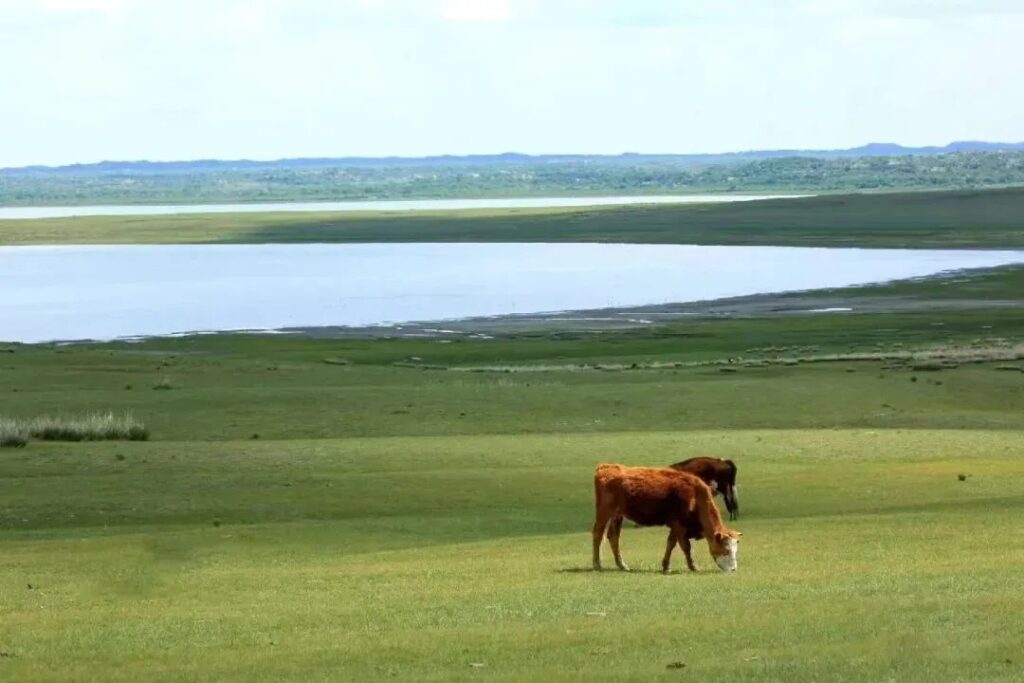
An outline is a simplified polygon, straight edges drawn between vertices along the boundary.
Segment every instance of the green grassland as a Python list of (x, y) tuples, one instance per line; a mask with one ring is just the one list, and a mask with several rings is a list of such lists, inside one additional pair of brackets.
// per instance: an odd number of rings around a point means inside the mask
[[(721, 678), (732, 680), (1020, 680), (1020, 614), (1024, 604), (1024, 541), (1018, 531), (1024, 484), (1019, 438), (1013, 431), (729, 431), (437, 438), (188, 443), (32, 447), (1, 460), (5, 480), (16, 486), (4, 505), (16, 515), (4, 532), (0, 592), (5, 614), (0, 629), (6, 680), (283, 680), (450, 679)], [(595, 460), (661, 463), (691, 452), (743, 454), (741, 569), (733, 576), (721, 575), (701, 546), (695, 556), (701, 573), (658, 573), (664, 530), (624, 530), (624, 552), (635, 572), (589, 572), (590, 474)]]
[[(147, 442), (31, 443), (0, 451), (0, 676), (7, 680), (263, 680), (472, 679), (1017, 680), (1022, 676), (1020, 613), (1024, 605), (1024, 539), (1017, 528), (1024, 508), (1024, 372), (1017, 370), (1024, 311), (979, 309), (922, 313), (686, 321), (649, 329), (599, 333), (532, 332), (493, 339), (310, 339), (275, 336), (219, 335), (129, 343), (0, 347), (0, 416), (105, 410), (131, 413), (151, 431)], [(657, 465), (698, 453), (733, 457), (740, 465), (740, 569), (734, 576), (719, 573), (702, 544), (694, 551), (700, 573), (690, 574), (678, 555), (671, 575), (658, 573), (664, 530), (626, 528), (622, 546), (633, 573), (589, 571), (592, 466), (602, 461)], [(957, 367), (917, 369), (884, 356), (939, 349), (959, 353)], [(744, 365), (772, 358), (788, 358), (787, 365)], [(867, 360), (819, 360), (842, 354)]]
[(930, 248), (1024, 248), (1024, 188), (994, 190), (838, 195), (719, 204), (449, 211), (350, 213), (273, 213), (92, 217), (0, 221), (0, 245), (53, 244), (367, 242), (489, 242), (504, 241), (674, 243), (694, 244)]

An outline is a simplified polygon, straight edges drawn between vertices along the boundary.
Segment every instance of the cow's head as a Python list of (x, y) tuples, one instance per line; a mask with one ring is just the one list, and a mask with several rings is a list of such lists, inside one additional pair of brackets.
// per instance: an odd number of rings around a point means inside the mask
[(712, 534), (708, 540), (709, 548), (712, 556), (719, 568), (726, 572), (732, 572), (736, 570), (738, 563), (738, 539), (742, 536), (742, 532), (726, 529), (722, 529)]

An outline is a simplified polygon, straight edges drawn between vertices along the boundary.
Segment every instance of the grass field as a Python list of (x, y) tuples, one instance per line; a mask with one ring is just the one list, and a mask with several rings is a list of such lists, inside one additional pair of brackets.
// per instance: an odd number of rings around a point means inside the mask
[(691, 244), (940, 248), (1024, 248), (1024, 187), (992, 190), (839, 195), (724, 204), (417, 212), (413, 213), (287, 213), (96, 217), (0, 221), (0, 245), (53, 244), (349, 242), (443, 242), (462, 241), (686, 243)]
[[(5, 614), (0, 629), (7, 680), (360, 680), (394, 676), (407, 679), (657, 677), (811, 680), (1020, 680), (1020, 614), (1024, 604), (1024, 541), (1018, 531), (1024, 488), (1019, 436), (1012, 431), (779, 431), (773, 430), (439, 438), (135, 444), (116, 447), (127, 458), (118, 462), (109, 447), (36, 445), (0, 461), (14, 492), (4, 506), (17, 516), (4, 532), (1, 593)], [(701, 573), (657, 573), (664, 531), (626, 529), (623, 551), (636, 570), (630, 574), (588, 571), (589, 478), (594, 461), (665, 462), (690, 451), (743, 454), (741, 569), (733, 576), (721, 575), (701, 546), (695, 554)]]
[[(220, 335), (125, 344), (0, 347), (0, 416), (129, 412), (149, 429), (149, 442), (31, 442), (24, 448), (0, 449), (0, 676), (6, 680), (278, 680), (454, 679), (1019, 680), (1022, 674), (1020, 611), (1024, 606), (1024, 539), (1017, 528), (1024, 508), (1024, 374), (1015, 355), (1024, 336), (1024, 312), (981, 310), (907, 314), (692, 321), (652, 329), (599, 334), (539, 332), (489, 340), (324, 340)], [(591, 475), (596, 462), (664, 464), (697, 452), (732, 457), (740, 464), (740, 568), (734, 576), (719, 573), (702, 544), (694, 549), (700, 573), (658, 573), (664, 530), (626, 528), (622, 550), (635, 572), (590, 572)], [(940, 348), (963, 354), (957, 368), (915, 370), (913, 360), (893, 364), (885, 355)], [(792, 364), (721, 367), (715, 362), (792, 358)], [(871, 360), (812, 362), (828, 354), (875, 354)], [(984, 360), (996, 351), (1013, 360)]]

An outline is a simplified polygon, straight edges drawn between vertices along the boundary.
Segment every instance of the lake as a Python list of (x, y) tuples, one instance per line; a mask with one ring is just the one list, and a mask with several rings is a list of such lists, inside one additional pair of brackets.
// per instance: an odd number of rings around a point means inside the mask
[(198, 331), (365, 325), (695, 301), (752, 294), (839, 286), (927, 275), (951, 269), (986, 267), (1024, 261), (1024, 251), (895, 250), (612, 244), (437, 244), (71, 246), (0, 247), (0, 340), (27, 342), (112, 338)]
[(54, 207), (0, 207), (0, 219), (26, 219), (83, 216), (143, 215), (162, 215), (208, 213), (313, 212), (395, 211), (450, 210), (509, 208), (545, 208), (649, 204), (718, 203), (800, 197), (809, 195), (708, 195), (611, 196), (467, 199), (378, 200), (360, 201), (252, 203), (230, 204), (150, 205), (64, 206)]

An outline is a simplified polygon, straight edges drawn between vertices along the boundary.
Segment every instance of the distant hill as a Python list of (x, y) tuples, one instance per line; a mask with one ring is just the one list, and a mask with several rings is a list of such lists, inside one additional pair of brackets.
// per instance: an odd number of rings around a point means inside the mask
[(997, 152), (1024, 151), (1024, 142), (1006, 143), (975, 141), (958, 141), (942, 146), (908, 147), (893, 143), (872, 143), (849, 149), (827, 150), (801, 150), (797, 149), (759, 150), (713, 154), (646, 154), (628, 153), (617, 155), (560, 154), (536, 155), (509, 153), (486, 155), (407, 157), (347, 157), (291, 158), (272, 160), (223, 160), (213, 159), (174, 161), (103, 161), (96, 163), (59, 166), (33, 166), (1, 168), (0, 175), (61, 175), (189, 173), (210, 171), (249, 170), (291, 170), (346, 167), (373, 168), (428, 166), (575, 163), (628, 164), (668, 162), (681, 165), (708, 165), (793, 157), (842, 158), (925, 155), (936, 155), (967, 152)]

